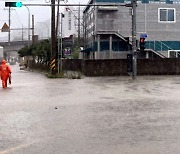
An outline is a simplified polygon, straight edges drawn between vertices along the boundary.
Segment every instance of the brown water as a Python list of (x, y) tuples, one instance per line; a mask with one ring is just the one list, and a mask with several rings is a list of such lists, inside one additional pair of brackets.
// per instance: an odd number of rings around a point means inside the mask
[(43, 75), (36, 73), (24, 71), (20, 71), (17, 66), (12, 66), (13, 71), (12, 84), (7, 90), (0, 89), (0, 154), (55, 154), (180, 154), (180, 76), (140, 76), (134, 81), (129, 77), (96, 77), (92, 78), (86, 77), (80, 80), (62, 79), (48, 79)]

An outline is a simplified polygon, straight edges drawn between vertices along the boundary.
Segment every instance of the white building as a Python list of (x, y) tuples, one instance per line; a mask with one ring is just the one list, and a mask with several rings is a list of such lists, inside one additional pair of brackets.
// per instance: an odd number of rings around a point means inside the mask
[(76, 19), (77, 17), (75, 11), (74, 13), (74, 8), (72, 7), (65, 7), (64, 10), (64, 16), (62, 24), (62, 31), (63, 37), (69, 37), (71, 35), (77, 35), (76, 23)]

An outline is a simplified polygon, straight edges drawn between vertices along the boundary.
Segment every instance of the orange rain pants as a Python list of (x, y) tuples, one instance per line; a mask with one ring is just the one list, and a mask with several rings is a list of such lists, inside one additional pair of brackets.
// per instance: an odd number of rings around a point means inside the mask
[(4, 61), (3, 59), (2, 64), (0, 67), (0, 72), (2, 83), (2, 87), (5, 88), (7, 87), (7, 81), (11, 74), (11, 69), (9, 65), (7, 65), (5, 59)]

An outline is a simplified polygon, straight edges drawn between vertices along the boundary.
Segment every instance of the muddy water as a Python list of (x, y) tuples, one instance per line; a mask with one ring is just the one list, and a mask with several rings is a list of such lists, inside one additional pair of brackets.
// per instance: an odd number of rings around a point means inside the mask
[(180, 76), (140, 76), (134, 81), (129, 77), (95, 77), (91, 78), (87, 77), (79, 80), (61, 79), (47, 79), (44, 75), (32, 72), (24, 71), (20, 71), (18, 66), (12, 66), (13, 71), (12, 84), (7, 90), (0, 89), (0, 154), (8, 153), (19, 154), (96, 154), (178, 154), (180, 150)]

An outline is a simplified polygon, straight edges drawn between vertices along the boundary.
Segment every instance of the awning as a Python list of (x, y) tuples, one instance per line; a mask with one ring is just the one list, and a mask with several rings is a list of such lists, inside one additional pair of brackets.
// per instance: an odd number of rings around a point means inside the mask
[(93, 51), (92, 50), (92, 48), (87, 48), (83, 50), (80, 51), (86, 53)]

